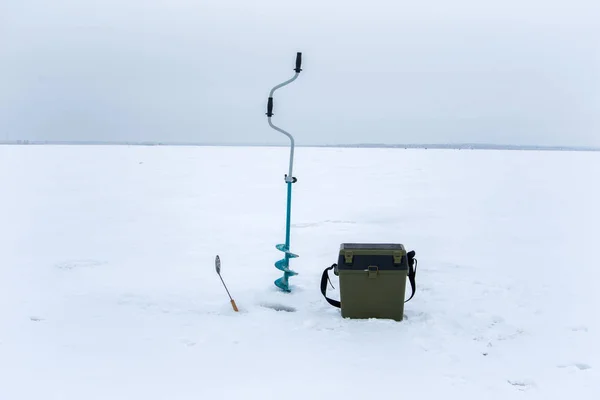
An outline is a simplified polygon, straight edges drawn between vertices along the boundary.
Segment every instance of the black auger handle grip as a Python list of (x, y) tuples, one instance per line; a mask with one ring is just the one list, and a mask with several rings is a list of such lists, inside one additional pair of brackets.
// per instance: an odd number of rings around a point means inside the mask
[(295, 71), (296, 73), (300, 73), (302, 70), (301, 68), (302, 54), (301, 52), (297, 52), (296, 61), (296, 66)]
[(274, 98), (270, 97), (268, 99), (267, 110), (266, 116), (271, 117), (273, 116), (273, 99)]

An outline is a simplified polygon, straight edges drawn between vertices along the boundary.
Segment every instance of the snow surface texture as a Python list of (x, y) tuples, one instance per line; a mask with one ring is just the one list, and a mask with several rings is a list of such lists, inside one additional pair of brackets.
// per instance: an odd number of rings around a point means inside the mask
[[(301, 256), (290, 263), (301, 274), (292, 278), (293, 294), (279, 293), (271, 282), (282, 275), (272, 264), (283, 255), (273, 247), (284, 240), (287, 148), (0, 146), (0, 181), (3, 195), (0, 201), (0, 400), (35, 399), (401, 399), (600, 399), (600, 290), (600, 262), (597, 251), (600, 240), (600, 154), (577, 152), (475, 151), (379, 149), (297, 149), (294, 176), (291, 250)], [(341, 319), (339, 311), (325, 302), (319, 291), (320, 273), (334, 262), (342, 242), (399, 242), (416, 251), (419, 262), (417, 296), (405, 306), (405, 321)], [(213, 266), (216, 254), (221, 256), (223, 276), (241, 312), (235, 313)], [(337, 299), (337, 278), (333, 276), (329, 295)]]

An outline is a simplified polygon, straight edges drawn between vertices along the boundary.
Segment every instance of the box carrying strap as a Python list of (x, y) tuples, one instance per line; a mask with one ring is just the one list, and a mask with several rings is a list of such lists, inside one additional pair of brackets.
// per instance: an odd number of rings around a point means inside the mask
[[(411, 300), (415, 294), (416, 288), (416, 274), (417, 260), (415, 257), (415, 251), (411, 251), (407, 253), (409, 270), (408, 271), (408, 276), (411, 287), (411, 296), (404, 302), (407, 302)], [(329, 279), (328, 271), (337, 267), (336, 262), (329, 267), (324, 270), (322, 275), (320, 287), (322, 294), (328, 303), (334, 307), (341, 308), (341, 304), (340, 301), (335, 300), (328, 298), (326, 294), (327, 284), (328, 280), (331, 283)]]
[(339, 301), (331, 299), (326, 296), (327, 283), (329, 279), (328, 271), (338, 266), (335, 262), (331, 267), (326, 268), (323, 272), (320, 286), (322, 295), (323, 295), (328, 303), (333, 306), (339, 308), (341, 307), (341, 303)]
[(409, 267), (408, 276), (411, 286), (411, 288), (412, 292), (410, 297), (404, 302), (407, 302), (411, 300), (415, 294), (416, 288), (416, 278), (417, 260), (415, 257), (415, 252), (414, 250), (407, 253), (408, 263)]

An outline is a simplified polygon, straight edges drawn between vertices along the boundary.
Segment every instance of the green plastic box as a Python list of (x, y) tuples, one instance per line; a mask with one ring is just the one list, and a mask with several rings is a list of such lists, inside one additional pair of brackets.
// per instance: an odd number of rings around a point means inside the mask
[(383, 244), (343, 243), (340, 247), (338, 262), (333, 272), (339, 276), (340, 298), (342, 317), (360, 319), (373, 318), (392, 319), (398, 321), (403, 321), (407, 274), (409, 270), (409, 262), (406, 249), (403, 244)]

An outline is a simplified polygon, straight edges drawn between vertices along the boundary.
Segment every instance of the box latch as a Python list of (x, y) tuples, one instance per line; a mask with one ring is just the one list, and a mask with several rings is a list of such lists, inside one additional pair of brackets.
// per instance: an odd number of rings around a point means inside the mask
[(404, 252), (402, 251), (394, 251), (393, 254), (394, 264), (400, 264), (402, 263), (402, 259), (404, 255)]
[(378, 274), (378, 266), (369, 266), (367, 270), (368, 270), (368, 277), (371, 278), (376, 278)]
[(353, 261), (353, 252), (351, 251), (345, 251), (344, 255), (345, 259), (345, 263), (347, 264), (351, 264)]

